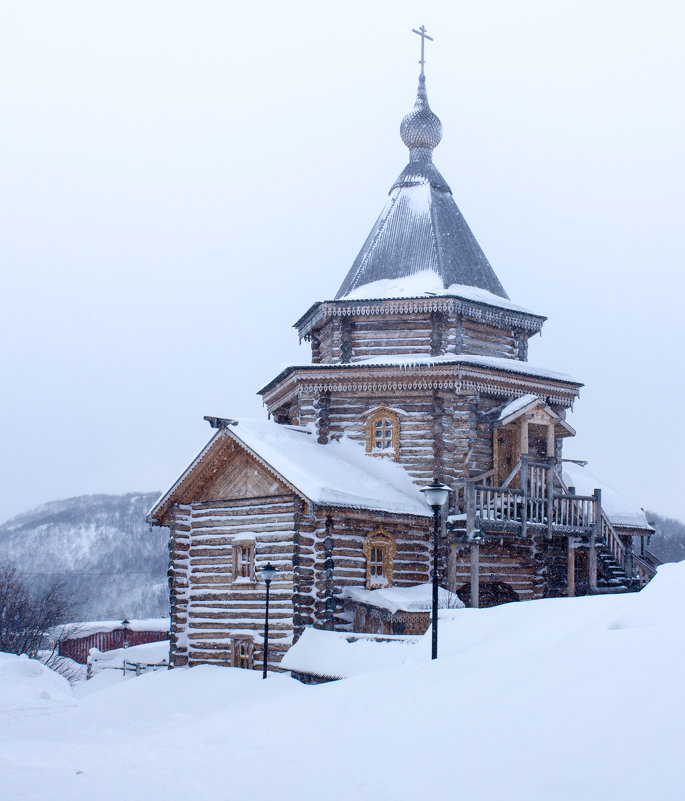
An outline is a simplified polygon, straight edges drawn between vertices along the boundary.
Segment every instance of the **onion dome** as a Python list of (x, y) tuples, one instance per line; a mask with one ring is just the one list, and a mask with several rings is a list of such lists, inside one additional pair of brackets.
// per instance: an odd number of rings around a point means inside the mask
[(422, 72), (419, 79), (416, 102), (413, 111), (406, 115), (401, 122), (400, 133), (402, 140), (410, 151), (410, 160), (432, 159), (432, 151), (440, 142), (442, 138), (442, 125), (440, 119), (432, 111), (428, 103), (425, 81), (425, 76)]

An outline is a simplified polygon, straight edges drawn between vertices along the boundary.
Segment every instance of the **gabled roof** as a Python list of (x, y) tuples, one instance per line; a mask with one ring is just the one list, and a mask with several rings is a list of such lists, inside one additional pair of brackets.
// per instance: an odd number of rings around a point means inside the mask
[(218, 448), (227, 441), (235, 442), (297, 494), (316, 505), (368, 509), (403, 515), (429, 517), (433, 514), (409, 476), (397, 463), (369, 456), (360, 444), (348, 439), (323, 445), (318, 443), (315, 436), (306, 428), (252, 420), (242, 420), (233, 425), (221, 427), (197, 457), (168, 491), (162, 494), (149, 513), (148, 519), (155, 521), (161, 520), (169, 507), (202, 469), (210, 464)]
[(554, 425), (562, 428), (564, 433), (561, 436), (574, 436), (576, 431), (564, 420), (540, 397), (532, 394), (526, 394), (510, 402), (500, 411), (496, 422), (496, 426), (504, 426), (509, 424), (521, 417), (528, 415), (537, 410), (542, 411), (550, 420), (554, 421)]
[(425, 76), (421, 74), (414, 110), (403, 119), (400, 131), (403, 140), (410, 152), (410, 160), (390, 190), (390, 198), (378, 219), (339, 290), (335, 299), (344, 298), (365, 285), (388, 279), (396, 279), (427, 272), (437, 274), (445, 289), (455, 284), (480, 288), (502, 298), (508, 297), (455, 202), (449, 186), (432, 162), (432, 151), (442, 138), (441, 122), (429, 107), (425, 86)]

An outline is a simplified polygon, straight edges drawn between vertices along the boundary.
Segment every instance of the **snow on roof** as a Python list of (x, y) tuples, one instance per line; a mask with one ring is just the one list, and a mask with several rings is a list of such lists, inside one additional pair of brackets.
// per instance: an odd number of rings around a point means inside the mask
[(345, 437), (340, 441), (323, 445), (318, 443), (314, 435), (303, 427), (286, 426), (270, 422), (251, 420), (240, 420), (237, 425), (222, 429), (245, 445), (311, 501), (319, 505), (331, 505), (380, 510), (398, 514), (407, 514), (429, 517), (431, 512), (420, 492), (409, 476), (399, 464), (367, 455), (363, 446)]
[(644, 511), (615, 490), (604, 483), (588, 470), (580, 465), (570, 462), (564, 462), (562, 474), (563, 480), (567, 487), (575, 487), (577, 495), (593, 495), (594, 488), (602, 491), (601, 502), (602, 508), (613, 525), (626, 527), (653, 530), (648, 523)]
[(97, 662), (100, 667), (121, 668), (124, 662), (144, 664), (157, 664), (169, 661), (169, 640), (159, 642), (142, 644), (125, 648), (114, 649), (104, 652), (91, 647), (88, 662)]
[(512, 401), (503, 408), (499, 415), (498, 420), (501, 421), (521, 410), (530, 404), (540, 399), (539, 397), (533, 394), (526, 394)]
[(416, 646), (422, 638), (405, 636), (383, 636), (329, 631), (307, 627), (297, 642), (287, 651), (279, 666), (286, 670), (334, 679), (343, 678), (398, 666), (416, 656)]
[[(66, 639), (79, 639), (97, 633), (104, 633), (114, 631), (122, 628), (122, 620), (106, 620), (104, 621), (89, 621), (64, 624), (51, 630), (52, 636), (58, 637), (65, 632), (69, 635)], [(156, 618), (152, 619), (136, 619), (129, 621), (128, 629), (132, 631), (169, 631), (170, 625), (170, 618)]]
[(441, 276), (432, 270), (425, 270), (399, 278), (381, 279), (358, 287), (344, 296), (344, 300), (404, 299), (434, 296), (451, 296), (526, 314), (536, 314), (531, 311), (485, 289), (478, 287), (455, 283), (445, 289)]
[(570, 383), (580, 387), (584, 385), (568, 374), (530, 363), (511, 358), (482, 356), (469, 354), (445, 354), (437, 356), (406, 354), (385, 354), (343, 364), (290, 364), (284, 365), (278, 375), (260, 389), (259, 394), (264, 394), (287, 374), (296, 370), (319, 371), (338, 371), (382, 367), (403, 367), (407, 369), (420, 366), (462, 365), (500, 370), (500, 371)]
[[(379, 608), (385, 609), (393, 614), (400, 610), (405, 611), (426, 611), (432, 609), (432, 584), (430, 582), (409, 587), (400, 587), (382, 588), (371, 590), (355, 587), (344, 587), (342, 593), (344, 597)], [(438, 601), (440, 608), (463, 608), (464, 604), (456, 594), (441, 587), (439, 589)]]
[[(514, 373), (553, 379), (578, 384), (576, 380), (568, 374), (537, 365), (511, 358), (482, 356), (470, 354), (446, 354), (439, 356), (418, 356), (410, 354), (374, 356), (357, 362), (350, 363), (350, 367), (368, 365), (379, 366), (383, 365), (392, 366), (401, 366), (455, 364), (471, 365), (477, 367), (492, 368)], [(341, 365), (331, 365), (339, 368)], [(315, 365), (319, 367), (324, 365)]]

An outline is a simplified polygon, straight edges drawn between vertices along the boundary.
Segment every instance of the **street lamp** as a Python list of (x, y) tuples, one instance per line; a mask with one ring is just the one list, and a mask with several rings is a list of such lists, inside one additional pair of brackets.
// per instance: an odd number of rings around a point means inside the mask
[(433, 509), (434, 521), (433, 554), (432, 621), (432, 659), (437, 659), (438, 625), (438, 542), (441, 509), (448, 499), (450, 488), (436, 479), (429, 485), (421, 489), (428, 504)]
[(261, 573), (262, 577), (266, 584), (266, 604), (265, 613), (264, 636), (263, 663), (263, 679), (267, 679), (268, 655), (268, 626), (269, 602), (270, 584), (278, 570), (269, 563), (262, 568)]
[(130, 621), (128, 619), (124, 619), (121, 623), (123, 630), (123, 648), (128, 648), (128, 630), (130, 625)]

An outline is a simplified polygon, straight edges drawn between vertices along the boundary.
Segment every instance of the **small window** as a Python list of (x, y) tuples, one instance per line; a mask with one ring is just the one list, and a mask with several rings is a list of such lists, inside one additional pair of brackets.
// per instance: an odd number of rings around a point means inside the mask
[(237, 637), (232, 640), (232, 666), (250, 670), (253, 666), (253, 657), (252, 638), (247, 637)]
[(381, 418), (374, 423), (374, 437), (373, 450), (390, 450), (393, 446), (393, 421), (388, 418)]
[(232, 543), (233, 565), (233, 581), (251, 582), (254, 581), (254, 556), (255, 552), (254, 545), (254, 541), (248, 540), (243, 541), (237, 540)]
[(393, 579), (393, 562), (396, 551), (395, 541), (383, 529), (379, 528), (367, 536), (364, 542), (363, 549), (367, 561), (366, 580), (367, 589), (372, 589), (391, 586)]
[(400, 425), (398, 415), (386, 408), (380, 408), (370, 416), (367, 422), (366, 451), (372, 455), (399, 460), (399, 445)]

